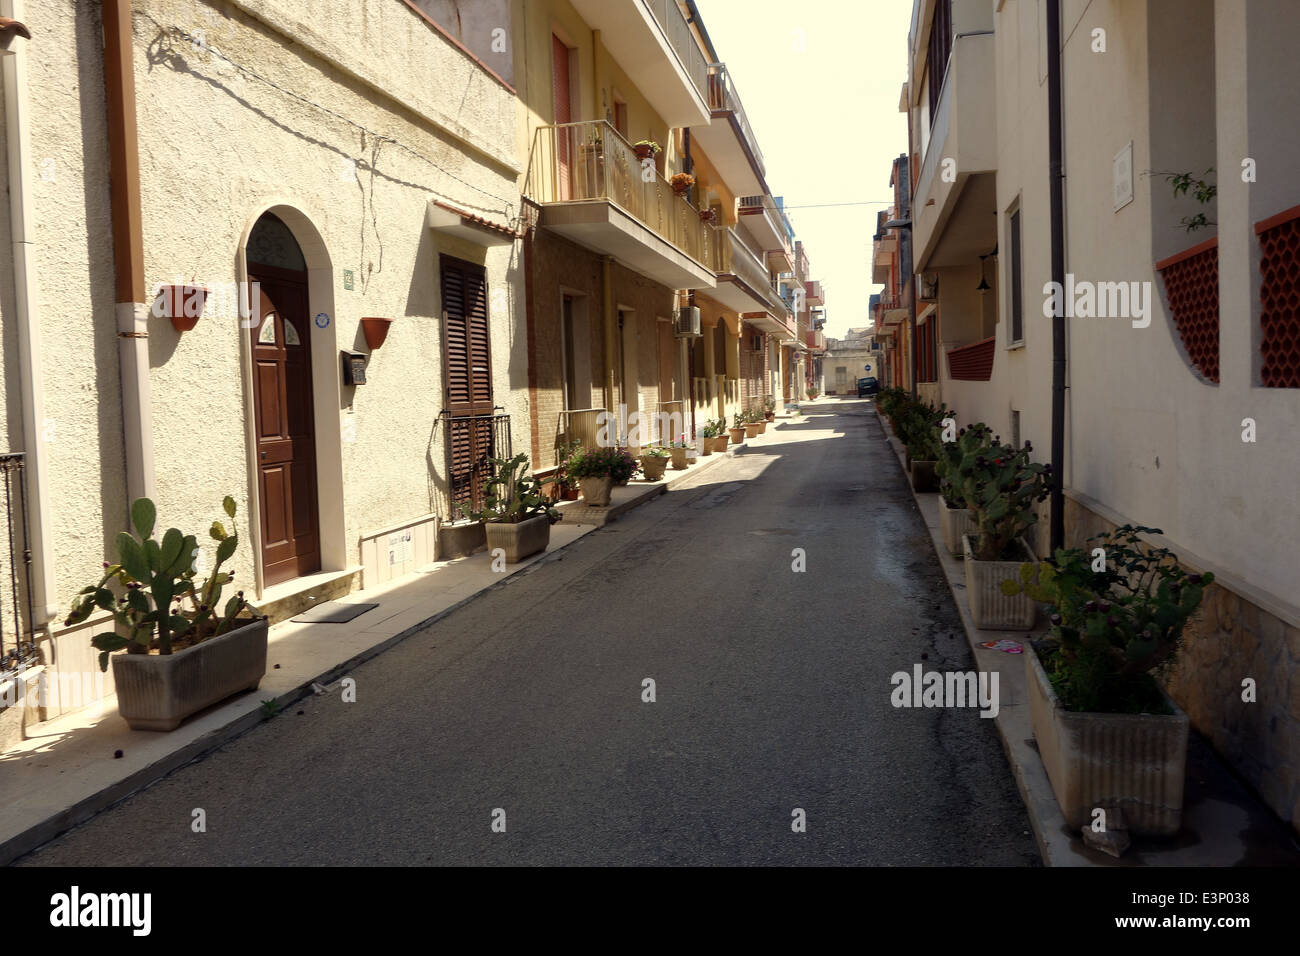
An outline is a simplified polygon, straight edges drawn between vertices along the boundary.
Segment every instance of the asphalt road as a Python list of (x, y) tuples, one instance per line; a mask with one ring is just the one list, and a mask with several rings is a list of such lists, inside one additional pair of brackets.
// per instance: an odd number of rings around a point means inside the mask
[[(895, 709), (890, 703), (894, 671), (973, 669), (959, 620), (902, 474), (865, 400), (806, 406), (811, 413), (768, 430), (765, 447), (720, 464), (482, 596), (353, 672), (358, 700), (344, 704), (338, 692), (311, 698), (141, 792), (21, 861), (26, 865), (698, 864), (1037, 865), (1029, 824), (991, 721), (968, 709)], [(191, 832), (192, 809), (205, 810), (207, 833)], [(806, 572), (792, 571), (795, 548), (805, 551)], [(643, 702), (645, 678), (654, 680), (655, 702)], [(795, 809), (803, 810), (807, 830), (794, 832)], [(504, 810), (505, 833), (492, 829), (496, 810)]]

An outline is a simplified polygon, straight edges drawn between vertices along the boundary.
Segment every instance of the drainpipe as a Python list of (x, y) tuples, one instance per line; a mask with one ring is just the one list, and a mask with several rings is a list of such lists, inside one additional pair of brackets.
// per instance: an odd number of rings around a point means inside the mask
[(616, 316), (612, 272), (613, 257), (605, 256), (601, 261), (602, 296), (604, 341), (604, 386), (605, 408), (612, 413), (618, 412), (614, 405), (615, 397), (615, 364), (617, 360), (616, 335)]
[[(1048, 57), (1051, 278), (1065, 288), (1063, 134), (1062, 109), (1062, 64), (1060, 44), (1060, 0), (1048, 0), (1046, 21)], [(1051, 553), (1064, 546), (1064, 504), (1063, 491), (1066, 369), (1066, 334), (1063, 308), (1052, 319), (1053, 337), (1051, 436), (1050, 541)]]
[(130, 0), (104, 0), (105, 78), (108, 125), (112, 226), (121, 395), (128, 505), (138, 497), (154, 497), (154, 471), (147, 321), (149, 312), (145, 290), (136, 114), (132, 48), (132, 21)]
[[(48, 468), (43, 432), (44, 417), (37, 271), (33, 256), (33, 215), (29, 175), (33, 168), (27, 96), (27, 61), (29, 40), (15, 36), (10, 55), (0, 57), (3, 65), (10, 215), (13, 248), (14, 294), (21, 400), (21, 426), (24, 457), (24, 491), (29, 503), (26, 549), (32, 554), (28, 572), (33, 619), (30, 623), (34, 635), (60, 614), (51, 549), (47, 546), (50, 526)], [(24, 19), (23, 0), (10, 0), (0, 5), (4, 16), (20, 22)]]

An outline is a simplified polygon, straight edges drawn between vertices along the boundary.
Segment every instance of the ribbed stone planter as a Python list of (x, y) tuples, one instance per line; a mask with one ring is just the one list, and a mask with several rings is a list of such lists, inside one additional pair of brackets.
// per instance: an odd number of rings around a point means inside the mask
[(1040, 755), (1068, 828), (1075, 831), (1092, 823), (1094, 808), (1120, 808), (1130, 834), (1167, 837), (1178, 833), (1181, 824), (1189, 728), (1189, 717), (1166, 697), (1173, 712), (1169, 715), (1140, 715), (1069, 712), (1062, 707), (1045, 671), (1031, 645), (1025, 651), (1031, 720)]
[(243, 691), (256, 689), (266, 671), (267, 621), (263, 618), (169, 655), (116, 654), (111, 657), (120, 714), (133, 730), (171, 731), (188, 716)]
[(587, 505), (595, 507), (606, 507), (610, 503), (613, 481), (608, 475), (604, 477), (585, 478), (580, 479), (579, 483), (583, 500)]
[(669, 458), (646, 455), (641, 458), (642, 467), (646, 480), (651, 481), (657, 481), (663, 478), (665, 470), (669, 462)]
[(911, 478), (914, 490), (919, 493), (930, 493), (937, 492), (939, 486), (935, 468), (937, 462), (933, 460), (923, 461), (913, 460), (910, 466)]
[(516, 563), (525, 558), (542, 551), (548, 547), (551, 523), (548, 517), (542, 515), (518, 523), (502, 522), (485, 522), (487, 547), (490, 553), (499, 548), (504, 551), (506, 563)]
[(670, 449), (672, 468), (676, 470), (684, 470), (688, 467), (687, 454), (687, 450), (683, 447), (674, 447)]
[(977, 525), (972, 510), (950, 508), (942, 497), (940, 503), (940, 523), (944, 544), (951, 555), (955, 557), (964, 557), (964, 549), (961, 537), (966, 534), (976, 535)]
[(1037, 608), (1036, 602), (1026, 594), (1007, 596), (1002, 593), (1000, 585), (1003, 580), (1019, 578), (1019, 568), (1022, 563), (1038, 560), (1022, 537), (1016, 540), (1025, 553), (1024, 561), (976, 561), (973, 556), (973, 534), (962, 535), (966, 590), (973, 622), (977, 628), (1000, 630), (1030, 630), (1034, 625)]

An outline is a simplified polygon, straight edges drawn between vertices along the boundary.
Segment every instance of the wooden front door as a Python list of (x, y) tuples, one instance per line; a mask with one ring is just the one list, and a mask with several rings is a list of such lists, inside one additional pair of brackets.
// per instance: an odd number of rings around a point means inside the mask
[(441, 256), (441, 276), (445, 397), (449, 418), (450, 469), (448, 477), (452, 502), (481, 507), (483, 487), (490, 476), (489, 458), (507, 450), (494, 448), (493, 417), (494, 410), (491, 371), (487, 285), (484, 267), (447, 256)]
[(285, 274), (272, 275), (260, 274), (251, 277), (261, 285), (257, 322), (251, 327), (257, 467), (259, 488), (263, 585), (270, 585), (321, 570), (310, 346), (311, 328), (306, 283)]

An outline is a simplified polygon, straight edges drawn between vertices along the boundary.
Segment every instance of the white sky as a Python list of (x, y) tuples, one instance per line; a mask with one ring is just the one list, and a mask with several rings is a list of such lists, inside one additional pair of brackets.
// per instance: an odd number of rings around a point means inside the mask
[[(876, 213), (891, 200), (891, 161), (907, 149), (906, 116), (897, 109), (906, 74), (907, 42), (913, 0), (696, 0), (703, 22), (738, 91), (765, 160), (766, 178), (773, 195), (784, 196), (797, 237), (804, 242), (814, 279), (822, 280), (826, 297), (827, 335), (841, 338), (847, 328), (868, 325), (867, 298), (881, 287), (870, 282), (870, 258)], [(797, 209), (805, 205), (879, 200), (873, 205)]]

